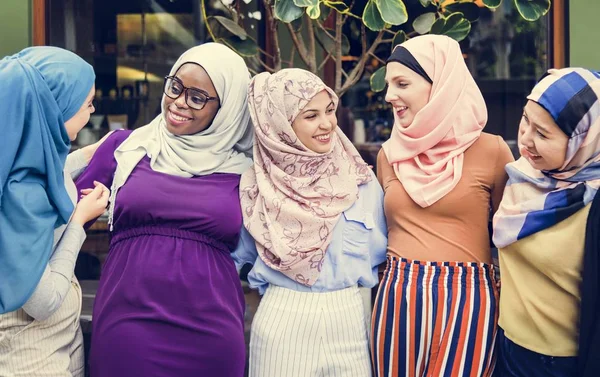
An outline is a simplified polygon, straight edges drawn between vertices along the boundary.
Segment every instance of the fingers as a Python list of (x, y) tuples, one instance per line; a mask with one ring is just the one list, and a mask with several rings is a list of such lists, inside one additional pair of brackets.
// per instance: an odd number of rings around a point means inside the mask
[(110, 190), (104, 185), (100, 182), (96, 181), (92, 181), (95, 187), (93, 189), (89, 188), (80, 190), (81, 194), (80, 199), (89, 198), (88, 200), (98, 201), (107, 203), (109, 199), (110, 195)]
[(103, 185), (102, 186), (102, 192), (100, 197), (99, 200), (106, 202), (108, 202), (110, 194), (110, 190)]
[(105, 186), (98, 182), (94, 182), (95, 188), (90, 190), (92, 191), (88, 194), (84, 196), (89, 196), (94, 200), (99, 200), (103, 194), (104, 190), (108, 191), (108, 190)]
[(97, 200), (101, 201), (108, 202), (109, 197), (110, 195), (110, 191), (106, 186), (101, 183), (97, 181), (93, 182), (95, 186), (94, 191), (98, 190), (97, 193)]

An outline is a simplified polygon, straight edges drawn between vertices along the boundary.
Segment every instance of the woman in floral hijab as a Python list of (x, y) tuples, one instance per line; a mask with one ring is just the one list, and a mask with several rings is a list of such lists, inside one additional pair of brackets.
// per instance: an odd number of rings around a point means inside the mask
[(357, 286), (372, 287), (377, 283), (377, 266), (384, 261), (387, 242), (383, 205), (383, 193), (373, 174), (352, 144), (338, 128), (335, 113), (339, 98), (316, 75), (300, 69), (285, 69), (275, 74), (261, 73), (252, 80), (249, 91), (249, 107), (255, 129), (254, 166), (243, 174), (240, 184), (240, 195), (245, 227), (234, 257), (239, 267), (246, 263), (254, 264), (249, 276), (250, 285), (264, 295), (253, 322), (250, 346), (250, 376), (319, 375), (354, 376), (371, 376), (363, 302)]

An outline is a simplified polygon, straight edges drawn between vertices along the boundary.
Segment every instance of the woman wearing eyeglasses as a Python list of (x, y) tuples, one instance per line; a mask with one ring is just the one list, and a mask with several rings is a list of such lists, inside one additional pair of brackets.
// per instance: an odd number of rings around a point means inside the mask
[(242, 223), (238, 189), (241, 173), (251, 165), (252, 136), (247, 105), (248, 70), (242, 58), (224, 45), (209, 43), (188, 50), (178, 60), (165, 80), (161, 114), (149, 124), (132, 132), (124, 131), (115, 133), (99, 148), (87, 169), (76, 183), (80, 187), (87, 187), (94, 179), (112, 188), (109, 222), (112, 235), (108, 258), (103, 269), (94, 307), (90, 364), (92, 377), (146, 376), (197, 376), (242, 377), (245, 364), (245, 349), (243, 328), (244, 300), (238, 275), (230, 253), (237, 244)]

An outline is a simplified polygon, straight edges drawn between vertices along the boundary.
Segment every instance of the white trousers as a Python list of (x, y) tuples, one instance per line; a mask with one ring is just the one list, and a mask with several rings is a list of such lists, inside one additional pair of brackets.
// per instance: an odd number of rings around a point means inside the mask
[(361, 294), (356, 286), (337, 291), (324, 293), (304, 293), (270, 285), (261, 301), (252, 323), (249, 357), (249, 377), (371, 377), (371, 366), (363, 301)]

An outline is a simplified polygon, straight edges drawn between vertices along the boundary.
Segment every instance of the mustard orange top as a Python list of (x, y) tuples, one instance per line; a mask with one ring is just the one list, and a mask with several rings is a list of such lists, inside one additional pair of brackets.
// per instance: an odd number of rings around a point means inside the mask
[(388, 253), (394, 256), (415, 260), (430, 261), (454, 261), (491, 263), (491, 258), (488, 225), (491, 213), (489, 208), (498, 209), (508, 177), (504, 169), (506, 164), (513, 161), (513, 156), (507, 144), (498, 136), (482, 133), (479, 139), (465, 151), (462, 177), (454, 189), (431, 206), (423, 208), (412, 200), (396, 176), (383, 151), (379, 151), (377, 163), (377, 177), (385, 192), (384, 206), (388, 230)]

